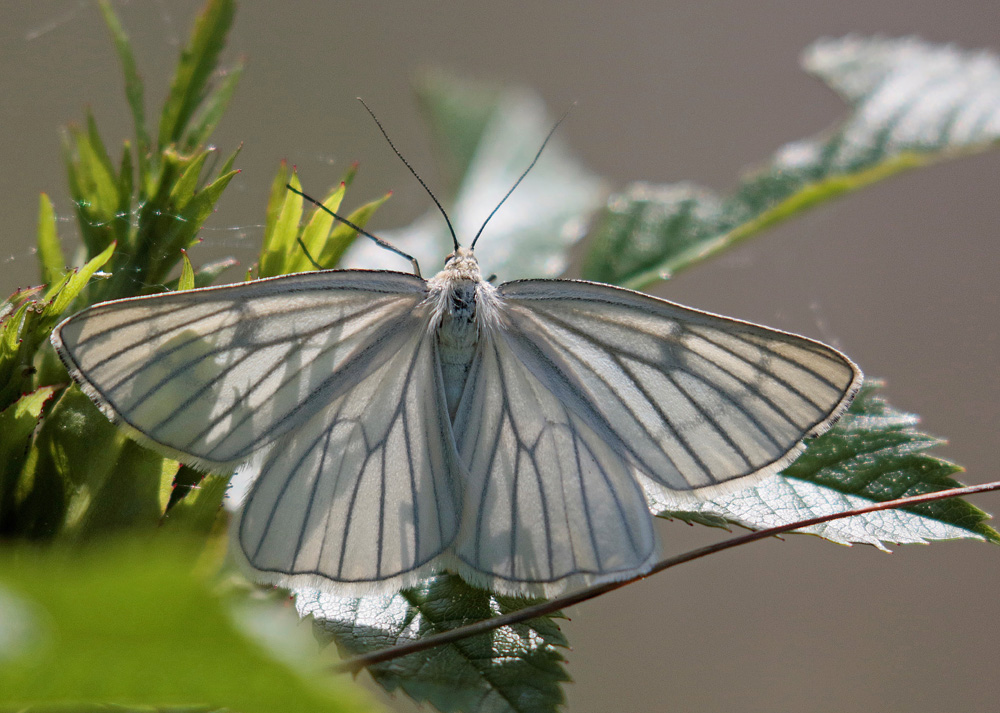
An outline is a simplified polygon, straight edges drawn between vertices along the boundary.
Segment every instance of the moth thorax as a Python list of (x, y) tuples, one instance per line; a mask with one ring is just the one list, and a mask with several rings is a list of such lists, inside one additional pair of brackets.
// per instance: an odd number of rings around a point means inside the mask
[(448, 297), (448, 301), (445, 312), (445, 317), (457, 322), (474, 322), (477, 306), (477, 284), (470, 281), (461, 281), (453, 284)]
[[(483, 282), (478, 262), (472, 252), (466, 248), (458, 247), (456, 252), (449, 256), (442, 271), (428, 281), (429, 298), (433, 305), (434, 313), (433, 323), (440, 332), (452, 333), (442, 335), (442, 344), (455, 340), (463, 342), (470, 338), (464, 332), (470, 331), (474, 333), (479, 289)], [(471, 338), (474, 345), (475, 334)]]
[(478, 339), (478, 328), (476, 323), (477, 309), (477, 283), (466, 280), (458, 280), (450, 283), (442, 296), (441, 320), (438, 329), (440, 341), (443, 347), (459, 349), (472, 348)]

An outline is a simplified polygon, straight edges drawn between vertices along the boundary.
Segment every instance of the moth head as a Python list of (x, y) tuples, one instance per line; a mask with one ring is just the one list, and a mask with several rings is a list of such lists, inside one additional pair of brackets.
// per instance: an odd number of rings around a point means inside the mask
[(445, 262), (444, 271), (450, 274), (453, 279), (465, 279), (479, 282), (478, 281), (482, 279), (478, 261), (472, 249), (458, 246), (455, 251), (448, 255)]

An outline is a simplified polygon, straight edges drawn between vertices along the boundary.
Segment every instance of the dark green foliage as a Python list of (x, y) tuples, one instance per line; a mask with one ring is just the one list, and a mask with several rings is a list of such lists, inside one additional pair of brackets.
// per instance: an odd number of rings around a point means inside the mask
[[(430, 703), (442, 711), (478, 711), (484, 713), (541, 713), (552, 710), (564, 700), (560, 683), (570, 680), (562, 665), (567, 642), (552, 617), (544, 617), (369, 667), (372, 676), (389, 691), (400, 688), (416, 701)], [(454, 575), (441, 575), (416, 588), (404, 590), (393, 596), (356, 598), (338, 597), (314, 591), (299, 591), (296, 604), (301, 614), (314, 616), (320, 637), (335, 640), (343, 653), (354, 655), (421, 638), (520, 609), (537, 602), (532, 600), (503, 596), (473, 588)]]

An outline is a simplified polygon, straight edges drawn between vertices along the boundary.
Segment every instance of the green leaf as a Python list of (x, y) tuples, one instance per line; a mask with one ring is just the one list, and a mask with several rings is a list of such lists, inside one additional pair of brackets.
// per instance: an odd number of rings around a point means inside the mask
[[(152, 148), (145, 120), (142, 82), (128, 37), (108, 2), (101, 2), (100, 8), (113, 40), (125, 74), (126, 95), (136, 128), (138, 177), (133, 170), (133, 149), (126, 141), (117, 176), (92, 118), (88, 115), (87, 130), (69, 129), (64, 140), (64, 153), (73, 197), (88, 255), (93, 256), (116, 240), (120, 248), (108, 268), (112, 276), (89, 294), (93, 301), (135, 296), (162, 286), (180, 259), (180, 251), (197, 240), (197, 233), (234, 175), (232, 164), (239, 151), (233, 153), (215, 180), (202, 188), (202, 172), (212, 149), (201, 148), (231, 99), (241, 68), (237, 67), (214, 92), (209, 88), (234, 12), (233, 0), (209, 0), (196, 22), (189, 43), (183, 51), (161, 117), (159, 144)], [(188, 126), (197, 112), (198, 118), (193, 130)]]
[(208, 82), (217, 66), (219, 55), (225, 43), (225, 38), (231, 25), (236, 5), (232, 0), (210, 0), (198, 17), (189, 43), (183, 50), (160, 121), (158, 145), (161, 149), (171, 144), (182, 144), (189, 122), (206, 95)]
[(41, 298), (46, 293), (46, 285), (39, 285), (25, 288), (19, 288), (12, 294), (0, 303), (0, 327), (5, 327), (9, 319), (25, 304)]
[[(79, 270), (67, 272), (58, 282), (51, 285), (41, 301), (29, 297), (23, 292), (6, 301), (3, 310), (5, 316), (0, 324), (0, 410), (15, 401), (22, 393), (31, 389), (33, 377), (37, 368), (36, 357), (41, 346), (45, 344), (59, 319), (88, 283), (95, 272), (109, 260), (115, 248), (114, 243)], [(37, 297), (37, 292), (31, 292), (32, 297)]]
[[(134, 182), (134, 173), (132, 163), (132, 150), (129, 141), (124, 141), (118, 177), (118, 207), (116, 211), (115, 232), (117, 242), (124, 245), (129, 244), (132, 233), (131, 217), (132, 213)], [(141, 164), (143, 159), (141, 152), (138, 156)], [(142, 176), (142, 168), (139, 175)]]
[[(570, 249), (584, 234), (590, 214), (603, 204), (606, 191), (601, 181), (578, 165), (556, 134), (545, 149), (536, 165), (490, 221), (475, 249), (485, 274), (495, 273), (501, 280), (532, 277), (553, 277), (565, 271)], [(477, 139), (450, 214), (459, 242), (468, 246), (487, 217), (530, 164), (553, 124), (537, 94), (521, 89), (507, 89), (495, 97), (491, 92), (483, 93), (479, 112), (469, 105), (478, 94), (462, 84), (451, 88), (458, 100), (451, 100), (447, 84), (442, 84), (424, 98), (432, 117), (442, 121), (441, 129)], [(429, 274), (441, 267), (444, 256), (453, 251), (452, 241), (441, 214), (435, 208), (407, 228), (379, 235), (416, 258)], [(405, 261), (368, 241), (360, 241), (348, 255), (348, 266), (405, 269)], [(444, 122), (452, 101), (465, 108)], [(454, 122), (467, 122), (464, 131)], [(488, 108), (488, 117), (485, 121), (481, 113)]]
[[(98, 5), (113, 39), (124, 73), (126, 97), (132, 114), (136, 136), (137, 150), (140, 161), (144, 161), (150, 148), (150, 140), (145, 120), (144, 101), (144, 86), (138, 70), (128, 37), (108, 1), (100, 0)], [(140, 175), (146, 175), (145, 166), (140, 164)]]
[[(325, 251), (335, 219), (328, 213), (315, 206), (307, 223), (301, 232), (301, 245), (304, 249), (292, 253), (286, 260), (286, 272), (296, 272), (314, 269), (310, 257), (317, 260), (321, 266), (328, 267), (336, 266), (336, 262), (328, 262), (321, 257)], [(339, 210), (346, 190), (346, 184), (342, 182), (339, 187), (329, 193), (327, 197), (321, 201), (328, 210), (335, 213)]]
[(50, 304), (46, 306), (44, 313), (49, 332), (55, 326), (55, 322), (76, 298), (89, 282), (92, 276), (110, 260), (117, 246), (112, 243), (82, 267), (67, 274), (69, 278), (64, 286), (46, 295), (46, 299), (50, 299)]
[[(44, 550), (6, 547), (0, 554), (0, 709), (31, 705), (92, 703), (97, 702), (130, 706), (221, 706), (244, 713), (284, 713), (291, 710), (325, 713), (374, 710), (372, 705), (345, 676), (335, 680), (321, 673), (314, 649), (302, 632), (296, 632), (287, 613), (213, 593), (192, 569), (192, 554), (198, 551), (175, 539), (162, 537), (94, 546), (86, 550), (59, 548)], [(280, 640), (268, 631), (284, 633)]]
[[(733, 523), (753, 529), (763, 529), (895, 499), (961, 486), (951, 477), (962, 470), (959, 466), (926, 453), (942, 441), (917, 430), (918, 417), (893, 409), (877, 394), (879, 383), (868, 381), (850, 408), (833, 429), (811, 442), (807, 450), (781, 474), (770, 478), (755, 487), (696, 504), (682, 503), (668, 492), (644, 481), (652, 509), (662, 516), (715, 525)], [(989, 516), (964, 500), (951, 499), (939, 502), (842, 519), (800, 530), (840, 543), (866, 543), (885, 549), (885, 543), (924, 543), (933, 540), (971, 538), (1000, 543), (1000, 535), (985, 523)]]
[[(401, 689), (417, 702), (428, 702), (443, 712), (462, 711), (466, 713), (548, 713), (564, 702), (561, 684), (569, 679), (563, 667), (566, 641), (552, 617), (544, 617), (369, 667), (370, 674), (388, 691)], [(296, 591), (296, 606), (301, 616), (312, 616), (319, 636), (336, 642), (343, 653), (359, 654), (409, 640), (418, 639), (529, 606), (537, 601), (503, 596), (473, 588), (454, 575), (439, 575), (418, 588), (404, 590), (396, 595), (356, 598), (340, 597), (313, 590)]]
[(84, 132), (78, 127), (69, 127), (64, 137), (64, 159), (66, 163), (71, 193), (84, 241), (90, 256), (96, 254), (116, 240), (117, 211), (120, 204), (118, 193), (118, 181), (104, 147), (92, 122), (92, 117), (88, 115), (89, 132)]
[(266, 209), (264, 233), (262, 241), (262, 256), (273, 249), (272, 242), (276, 240), (277, 223), (288, 197), (289, 171), (288, 162), (282, 159), (272, 184)]
[(218, 88), (205, 99), (204, 103), (187, 135), (185, 145), (189, 150), (208, 141), (211, 134), (215, 129), (229, 105), (244, 68), (243, 64), (239, 63), (226, 71)]
[[(264, 244), (259, 263), (259, 277), (268, 277), (284, 274), (286, 265), (291, 261), (298, 259), (297, 254), (302, 251), (296, 240), (299, 234), (299, 226), (303, 210), (303, 200), (301, 196), (287, 189), (283, 183), (279, 189), (277, 177), (272, 189), (271, 200), (268, 206), (264, 238)], [(297, 176), (293, 173), (286, 183), (301, 191), (301, 185)], [(286, 169), (284, 162), (278, 175), (279, 179)], [(274, 201), (277, 195), (281, 195), (280, 200)], [(277, 211), (273, 210), (276, 204)]]
[(232, 172), (236, 160), (243, 148), (243, 144), (241, 143), (236, 150), (232, 152), (223, 164), (218, 173), (219, 177)]
[(195, 279), (194, 270), (190, 260), (185, 250), (182, 250), (182, 272), (179, 278), (178, 283), (177, 290), (189, 290), (194, 288), (195, 284)]
[[(110, 219), (114, 217), (118, 204), (117, 177), (109, 155), (97, 128), (93, 115), (88, 111), (86, 115), (86, 124), (87, 128), (86, 139), (80, 146), (82, 167), (88, 172), (92, 182), (93, 202), (97, 208), (97, 213)], [(83, 137), (83, 133), (78, 133), (78, 137)]]
[(892, 40), (848, 37), (817, 42), (805, 53), (804, 66), (832, 86), (851, 106), (852, 112), (840, 126), (818, 137), (792, 143), (780, 149), (764, 169), (744, 180), (733, 195), (721, 196), (687, 183), (656, 187), (637, 183), (612, 199), (594, 234), (594, 242), (584, 266), (584, 277), (638, 288), (678, 272), (804, 210), (904, 170), (989, 149), (1000, 139), (1000, 59), (986, 52), (962, 52), (950, 46), (938, 46), (911, 39)]
[(208, 157), (217, 153), (213, 148), (197, 150), (192, 156), (186, 158), (183, 165), (183, 170), (180, 176), (174, 184), (169, 195), (169, 203), (176, 211), (182, 211), (194, 197), (198, 191), (200, 175)]
[(224, 531), (227, 521), (222, 506), (229, 482), (229, 476), (207, 475), (183, 465), (174, 480), (174, 485), (168, 507), (163, 519), (163, 525), (166, 529), (178, 532), (182, 531), (194, 534), (207, 535), (217, 531), (225, 543)]
[[(21, 529), (38, 533), (58, 533), (73, 540), (85, 540), (97, 535), (123, 528), (152, 531), (159, 522), (161, 511), (159, 495), (163, 466), (163, 457), (139, 445), (101, 414), (87, 396), (74, 386), (65, 390), (41, 425), (34, 446), (37, 453), (32, 471), (22, 486), (23, 511)], [(56, 487), (62, 491), (63, 509), (40, 508)]]
[[(350, 167), (343, 181), (320, 202), (327, 210), (311, 204), (306, 226), (300, 226), (303, 213), (304, 199), (299, 194), (289, 190), (288, 185), (301, 192), (301, 184), (296, 173), (289, 176), (287, 163), (283, 161), (273, 183), (266, 215), (263, 245), (258, 270), (258, 277), (267, 277), (322, 268), (336, 267), (344, 253), (357, 236), (356, 231), (332, 217), (331, 212), (339, 215), (348, 182), (357, 170), (356, 164)], [(388, 194), (360, 207), (345, 218), (360, 227), (364, 227), (373, 214), (392, 194)]]
[(42, 410), (54, 393), (54, 387), (43, 387), (21, 397), (16, 402), (0, 412), (0, 431), (3, 435), (0, 439), (0, 537), (14, 534), (13, 522), (16, 503), (17, 487), (20, 481), (21, 474), (27, 460), (31, 438), (41, 416)]
[[(165, 253), (171, 255), (179, 253), (181, 249), (189, 248), (198, 242), (198, 233), (205, 221), (212, 213), (216, 204), (231, 180), (239, 172), (234, 170), (220, 176), (215, 180), (197, 192), (178, 214), (175, 224), (177, 228), (167, 244)], [(164, 273), (157, 273), (157, 277)]]
[(140, 212), (138, 240), (139, 248), (130, 256), (130, 260), (116, 271), (116, 290), (125, 293), (117, 296), (132, 296), (139, 290), (134, 285), (138, 282), (139, 286), (163, 284), (180, 259), (181, 251), (198, 243), (198, 232), (213, 211), (222, 193), (238, 171), (227, 172), (199, 190), (193, 190), (201, 164), (209, 150), (187, 158), (166, 151), (163, 156), (165, 166), (171, 162), (181, 175), (172, 185), (172, 197), (158, 195)]
[(66, 263), (58, 237), (54, 209), (51, 201), (47, 195), (42, 192), (39, 202), (38, 235), (38, 252), (41, 269), (41, 278), (44, 284), (51, 284), (60, 278), (66, 271)]

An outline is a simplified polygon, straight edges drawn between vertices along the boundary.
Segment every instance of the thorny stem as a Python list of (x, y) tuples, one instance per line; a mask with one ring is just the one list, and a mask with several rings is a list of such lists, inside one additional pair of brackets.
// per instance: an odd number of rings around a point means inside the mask
[(596, 585), (510, 613), (456, 628), (418, 640), (357, 656), (342, 662), (333, 668), (338, 672), (357, 672), (366, 667), (500, 628), (520, 623), (535, 618), (552, 614), (568, 607), (597, 597), (670, 568), (722, 551), (798, 529), (849, 517), (990, 491), (1000, 490), (1000, 480), (991, 483), (945, 490), (892, 500), (856, 509), (809, 519), (749, 533), (662, 560), (647, 573), (625, 580)]

